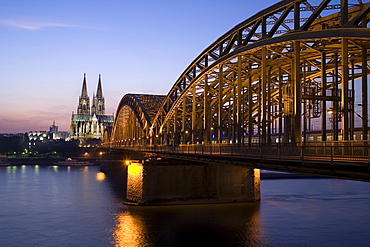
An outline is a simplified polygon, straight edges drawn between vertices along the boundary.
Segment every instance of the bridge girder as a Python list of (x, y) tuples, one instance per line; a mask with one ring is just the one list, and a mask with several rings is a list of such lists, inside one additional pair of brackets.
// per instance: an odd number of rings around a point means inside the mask
[(135, 94), (126, 94), (121, 100), (118, 106), (114, 124), (113, 129), (109, 138), (106, 138), (111, 142), (121, 142), (124, 140), (132, 144), (143, 144), (149, 141), (149, 137), (150, 127), (152, 126), (152, 122), (157, 113), (160, 108), (162, 103), (165, 96), (161, 95)]
[[(208, 47), (188, 66), (175, 83), (153, 116), (149, 121), (128, 104), (123, 104), (132, 110), (145, 136), (150, 132), (151, 144), (159, 144), (174, 145), (190, 143), (250, 143), (257, 139), (261, 143), (271, 143), (273, 135), (281, 141), (302, 142), (302, 127), (305, 136), (307, 119), (321, 118), (322, 140), (326, 141), (327, 101), (331, 102), (335, 112), (334, 121), (342, 120), (343, 140), (350, 139), (353, 128), (354, 101), (353, 96), (354, 80), (362, 79), (362, 89), (367, 91), (367, 77), (369, 70), (370, 30), (368, 26), (370, 14), (370, 3), (349, 6), (346, 0), (337, 1), (322, 0), (318, 6), (311, 6), (308, 1), (296, 0), (285, 0), (263, 10), (239, 24), (223, 35)], [(367, 138), (367, 96), (362, 96), (363, 128), (364, 138)], [(115, 139), (122, 138), (122, 134), (117, 134)], [(115, 120), (120, 122), (118, 112)], [(113, 132), (118, 132), (118, 124)]]

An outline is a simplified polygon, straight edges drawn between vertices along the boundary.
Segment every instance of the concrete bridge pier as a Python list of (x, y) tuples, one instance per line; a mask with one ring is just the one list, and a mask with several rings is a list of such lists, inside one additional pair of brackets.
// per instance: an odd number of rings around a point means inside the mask
[(260, 200), (260, 171), (257, 169), (250, 169), (243, 167), (196, 163), (198, 164), (183, 164), (156, 161), (147, 163), (131, 163), (127, 169), (127, 180), (126, 203), (130, 204), (141, 205), (180, 204), (213, 203), (240, 202), (250, 202)]

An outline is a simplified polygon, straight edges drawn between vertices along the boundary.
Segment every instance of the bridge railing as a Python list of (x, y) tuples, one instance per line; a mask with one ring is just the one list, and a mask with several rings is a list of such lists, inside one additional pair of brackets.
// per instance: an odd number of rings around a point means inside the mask
[(179, 154), (217, 156), (238, 158), (263, 159), (280, 160), (278, 161), (289, 160), (315, 161), (338, 162), (350, 162), (368, 164), (370, 163), (370, 141), (330, 141), (328, 142), (312, 142), (301, 145), (296, 145), (293, 143), (283, 143), (263, 144), (259, 143), (243, 144), (190, 144), (174, 146), (165, 145), (141, 146), (130, 146), (117, 144), (111, 145), (106, 145), (112, 148), (127, 149), (138, 151), (156, 153)]

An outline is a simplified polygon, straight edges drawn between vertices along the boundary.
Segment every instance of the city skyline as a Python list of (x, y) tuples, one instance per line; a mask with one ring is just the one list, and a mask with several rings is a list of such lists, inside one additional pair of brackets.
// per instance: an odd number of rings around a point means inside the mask
[(114, 114), (121, 97), (128, 93), (166, 94), (183, 71), (203, 50), (219, 37), (236, 25), (261, 10), (276, 2), (264, 0), (255, 5), (248, 4), (244, 1), (238, 0), (230, 2), (204, 0), (200, 1), (117, 1), (55, 1), (51, 2), (41, 1), (33, 2), (4, 0), (0, 5), (3, 10), (3, 14), (0, 19), (0, 33), (2, 37), (0, 76), (1, 91), (0, 96), (0, 133), (18, 133), (30, 131), (47, 130), (54, 120), (61, 131), (68, 131), (72, 112), (76, 111), (84, 73), (87, 75), (88, 93), (92, 95), (97, 86), (98, 74), (102, 75), (103, 90), (106, 101), (106, 114)]

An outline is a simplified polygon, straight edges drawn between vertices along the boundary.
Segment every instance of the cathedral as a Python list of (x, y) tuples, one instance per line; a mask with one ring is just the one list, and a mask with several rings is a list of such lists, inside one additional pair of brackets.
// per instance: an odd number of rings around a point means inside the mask
[(105, 128), (112, 126), (114, 121), (114, 115), (105, 115), (105, 101), (103, 95), (101, 81), (101, 75), (99, 75), (98, 84), (97, 88), (96, 95), (93, 95), (92, 105), (90, 109), (90, 101), (87, 90), (86, 74), (84, 74), (82, 89), (77, 109), (77, 114), (72, 113), (71, 123), (70, 130), (70, 139), (77, 139), (81, 141), (84, 141), (88, 139), (101, 139), (103, 136)]

